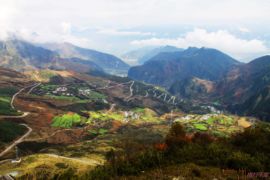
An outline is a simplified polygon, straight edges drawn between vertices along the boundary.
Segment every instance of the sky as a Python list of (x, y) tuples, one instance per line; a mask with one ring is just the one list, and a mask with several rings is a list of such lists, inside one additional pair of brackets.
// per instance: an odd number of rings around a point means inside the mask
[(10, 37), (15, 37), (36, 43), (59, 42), (69, 42), (79, 46), (98, 50), (114, 54), (120, 56), (129, 51), (143, 47), (154, 46), (172, 45), (182, 48), (186, 48), (190, 46), (215, 48), (220, 50), (243, 62), (247, 62), (257, 57), (270, 53), (270, 0), (0, 0), (0, 39), (4, 40)]

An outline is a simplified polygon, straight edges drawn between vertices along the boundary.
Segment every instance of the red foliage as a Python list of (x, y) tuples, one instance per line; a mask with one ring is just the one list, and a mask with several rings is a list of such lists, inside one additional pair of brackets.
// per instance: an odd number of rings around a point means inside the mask
[(165, 151), (168, 147), (166, 143), (157, 143), (159, 144), (155, 144), (154, 146), (156, 150), (161, 151)]

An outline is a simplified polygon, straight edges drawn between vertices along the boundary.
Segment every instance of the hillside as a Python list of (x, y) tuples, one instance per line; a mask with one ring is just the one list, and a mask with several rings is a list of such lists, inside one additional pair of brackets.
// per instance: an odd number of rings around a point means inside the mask
[(151, 59), (142, 66), (132, 67), (129, 71), (129, 77), (138, 80), (153, 84), (159, 85), (168, 88), (176, 81), (180, 81), (187, 78), (195, 77), (207, 80), (216, 81), (222, 79), (227, 72), (233, 67), (240, 63), (229, 56), (219, 51), (214, 49), (204, 48), (189, 48), (181, 52), (161, 53)]
[(111, 74), (125, 75), (127, 72), (129, 68), (129, 66), (120, 59), (110, 54), (105, 53), (97, 51), (90, 49), (83, 48), (73, 45), (69, 43), (55, 44), (57, 43), (50, 43), (52, 44), (48, 44), (42, 45), (42, 46), (47, 48), (58, 53), (59, 53), (62, 58), (79, 58), (86, 61), (90, 61), (96, 64), (102, 68), (106, 73)]
[(40, 47), (28, 42), (14, 39), (15, 40), (11, 40), (5, 41), (0, 42), (0, 66), (4, 67), (18, 71), (25, 71), (43, 69), (56, 69), (71, 70), (79, 72), (83, 72), (87, 73), (89, 72), (94, 73), (98, 72), (102, 73), (103, 69), (93, 62), (88, 62), (78, 58), (61, 58), (57, 53), (47, 49)]
[(48, 68), (54, 66), (58, 58), (57, 54), (49, 50), (39, 47), (35, 46), (32, 44), (27, 42), (14, 39), (15, 40), (1, 41), (0, 44), (0, 66), (22, 71), (23, 70), (27, 69), (44, 68)]
[(230, 71), (225, 79), (217, 84), (215, 96), (219, 97), (220, 101), (224, 103), (231, 111), (236, 112), (240, 112), (249, 115), (255, 115), (261, 118), (266, 120), (270, 118), (269, 100), (270, 94), (269, 88), (270, 84), (270, 56), (265, 56), (256, 59), (247, 64), (238, 67)]

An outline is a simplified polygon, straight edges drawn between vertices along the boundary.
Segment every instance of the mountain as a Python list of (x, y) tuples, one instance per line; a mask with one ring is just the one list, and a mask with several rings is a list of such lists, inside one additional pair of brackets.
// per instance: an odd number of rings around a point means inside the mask
[(174, 83), (185, 79), (195, 77), (206, 80), (215, 81), (222, 79), (227, 72), (233, 67), (240, 64), (239, 62), (227, 55), (215, 49), (205, 48), (196, 48), (192, 47), (180, 52), (160, 53), (151, 59), (147, 61), (144, 65), (133, 67), (129, 70), (128, 76), (133, 79), (143, 81), (149, 83), (159, 85), (168, 88)]
[(127, 62), (130, 62), (131, 65), (139, 65), (144, 64), (144, 63), (160, 53), (165, 52), (172, 52), (183, 51), (182, 49), (172, 46), (163, 46), (159, 47), (155, 47), (157, 48), (151, 47), (146, 47), (135, 50), (127, 53), (123, 55), (122, 54), (122, 58)]
[(194, 99), (204, 101), (206, 97), (208, 100), (208, 96), (214, 92), (215, 88), (215, 82), (195, 77), (190, 77), (183, 80), (175, 81), (169, 89), (169, 92), (180, 97), (187, 99)]
[(24, 41), (16, 40), (7, 40), (9, 41), (4, 41), (0, 42), (0, 66), (1, 66), (17, 70), (23, 70), (31, 68), (47, 68), (55, 64), (57, 59), (58, 58), (59, 58), (57, 54), (49, 50), (39, 47), (35, 46), (30, 43)]
[(223, 103), (232, 111), (236, 113), (243, 113), (249, 115), (253, 115), (258, 116), (262, 119), (270, 119), (270, 60), (270, 56), (265, 56), (256, 59), (247, 64), (244, 64), (240, 66), (235, 68), (229, 72), (226, 78), (218, 83), (216, 88), (216, 92), (215, 94), (218, 99), (222, 99)]
[(124, 61), (133, 66), (138, 65), (139, 63), (139, 59), (141, 59), (143, 57), (148, 53), (154, 49), (153, 47), (144, 47), (142, 48), (128, 52), (122, 55), (121, 57)]
[(19, 71), (24, 71), (36, 69), (60, 69), (71, 70), (79, 72), (103, 72), (102, 68), (97, 65), (97, 64), (77, 58), (61, 58), (57, 53), (47, 49), (31, 44), (31, 43), (19, 40), (9, 40), (0, 42), (0, 66), (12, 69)]
[(153, 49), (145, 54), (143, 55), (145, 56), (143, 56), (138, 59), (138, 63), (141, 64), (143, 64), (154, 57), (160, 53), (171, 52), (177, 52), (182, 51), (184, 50), (173, 46), (167, 46), (169, 45), (165, 46), (164, 46)]
[(113, 55), (93, 50), (79, 47), (71, 44), (69, 43), (58, 43), (60, 44), (55, 43), (51, 43), (49, 44), (42, 45), (42, 46), (58, 53), (59, 53), (62, 58), (78, 58), (83, 60), (92, 62), (96, 64), (102, 68), (106, 73), (110, 74), (119, 75), (126, 75), (129, 68), (129, 66), (120, 59)]

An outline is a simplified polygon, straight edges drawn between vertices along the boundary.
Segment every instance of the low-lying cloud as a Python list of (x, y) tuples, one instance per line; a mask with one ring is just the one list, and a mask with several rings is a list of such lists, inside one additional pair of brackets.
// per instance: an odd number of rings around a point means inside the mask
[(114, 36), (151, 36), (155, 34), (150, 32), (132, 31), (128, 31), (120, 30), (113, 29), (103, 28), (105, 29), (100, 29), (96, 32), (99, 34)]
[(213, 32), (209, 32), (204, 29), (194, 29), (193, 31), (189, 32), (182, 36), (177, 38), (152, 38), (140, 40), (135, 40), (130, 43), (133, 45), (140, 46), (157, 46), (170, 45), (182, 48), (186, 48), (191, 46), (200, 47), (206, 47), (215, 48), (227, 53), (235, 58), (246, 61), (257, 56), (268, 53), (270, 52), (268, 48), (263, 41), (256, 39), (242, 39), (237, 37), (225, 30), (220, 30)]

